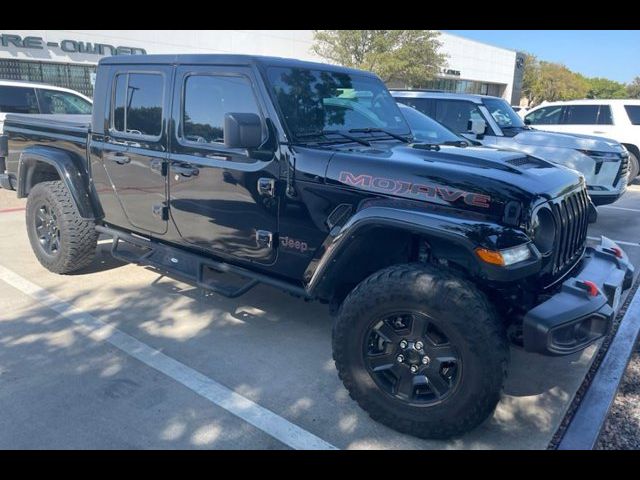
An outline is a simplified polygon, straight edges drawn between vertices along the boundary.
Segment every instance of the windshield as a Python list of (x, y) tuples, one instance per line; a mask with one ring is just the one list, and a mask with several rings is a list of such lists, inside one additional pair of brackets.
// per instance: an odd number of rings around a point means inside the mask
[(398, 104), (399, 108), (409, 125), (413, 133), (416, 140), (429, 143), (436, 144), (447, 142), (453, 142), (466, 141), (463, 137), (459, 136), (436, 121), (412, 107), (402, 104)]
[(406, 135), (410, 134), (410, 129), (400, 112), (397, 105), (382, 82), (376, 77), (332, 71), (313, 70), (301, 68), (271, 67), (268, 71), (268, 78), (287, 126), (295, 139), (306, 139), (315, 134), (320, 134), (324, 131), (339, 131), (346, 132), (363, 129), (383, 129), (395, 134)]
[(500, 128), (525, 128), (523, 121), (505, 100), (497, 98), (483, 98), (482, 101)]

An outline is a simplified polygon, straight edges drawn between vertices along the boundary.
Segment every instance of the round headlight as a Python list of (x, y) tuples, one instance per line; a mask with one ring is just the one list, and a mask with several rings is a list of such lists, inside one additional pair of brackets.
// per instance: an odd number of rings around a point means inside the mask
[(551, 210), (547, 208), (540, 208), (534, 215), (532, 222), (532, 241), (542, 255), (546, 255), (552, 252), (555, 240), (556, 230), (555, 222)]

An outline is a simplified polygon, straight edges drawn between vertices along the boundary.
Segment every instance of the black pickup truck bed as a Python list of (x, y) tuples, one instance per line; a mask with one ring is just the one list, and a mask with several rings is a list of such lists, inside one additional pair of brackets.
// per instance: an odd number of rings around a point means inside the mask
[(85, 150), (91, 123), (91, 115), (63, 115), (7, 114), (5, 119), (4, 134), (11, 134), (14, 147), (4, 158), (0, 153), (0, 187), (11, 189), (16, 189), (18, 172), (18, 163), (21, 151), (36, 143), (54, 143), (59, 148), (67, 148), (73, 151), (80, 152)]

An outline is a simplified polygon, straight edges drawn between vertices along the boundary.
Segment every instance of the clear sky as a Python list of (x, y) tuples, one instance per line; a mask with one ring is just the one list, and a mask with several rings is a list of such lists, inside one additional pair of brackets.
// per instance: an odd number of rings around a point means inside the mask
[(532, 53), (542, 60), (562, 63), (572, 70), (589, 77), (603, 77), (626, 83), (632, 81), (635, 76), (640, 76), (640, 30), (469, 30), (444, 30), (447, 32), (497, 46)]

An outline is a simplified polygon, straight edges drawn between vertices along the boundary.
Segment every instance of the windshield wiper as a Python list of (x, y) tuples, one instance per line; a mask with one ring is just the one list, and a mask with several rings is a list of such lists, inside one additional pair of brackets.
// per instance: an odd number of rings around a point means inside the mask
[(350, 129), (348, 133), (372, 133), (379, 132), (384, 133), (388, 135), (405, 143), (410, 143), (410, 140), (408, 138), (381, 128), (358, 128)]
[(460, 147), (464, 148), (469, 146), (470, 145), (468, 141), (464, 140), (451, 140), (447, 141), (441, 142), (441, 145), (453, 146)]
[(342, 137), (354, 142), (361, 144), (365, 146), (371, 146), (371, 143), (366, 140), (353, 136), (338, 130), (321, 130), (323, 131), (309, 132), (298, 134), (295, 136), (299, 138), (324, 136), (333, 134), (342, 136)]
[(426, 150), (430, 150), (439, 151), (441, 146), (441, 145), (461, 147), (462, 148), (469, 146), (469, 142), (465, 140), (448, 140), (450, 141), (445, 141), (437, 143), (414, 143), (410, 146), (413, 148)]

